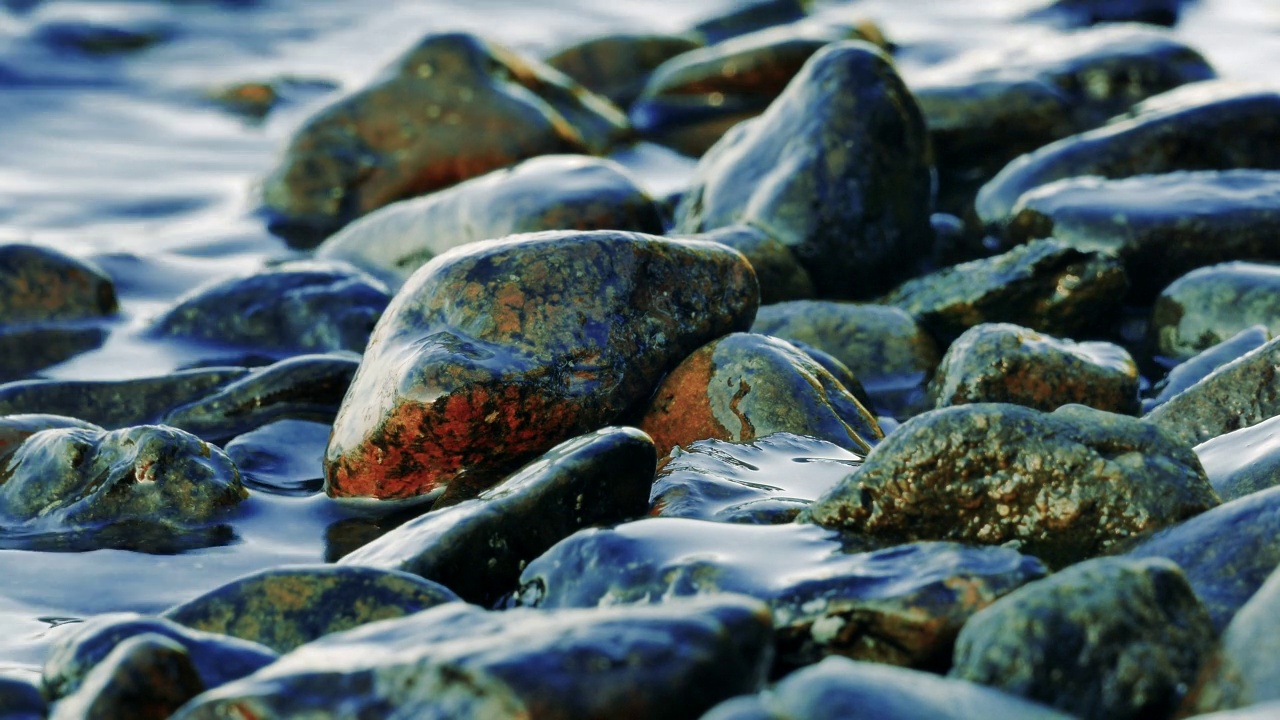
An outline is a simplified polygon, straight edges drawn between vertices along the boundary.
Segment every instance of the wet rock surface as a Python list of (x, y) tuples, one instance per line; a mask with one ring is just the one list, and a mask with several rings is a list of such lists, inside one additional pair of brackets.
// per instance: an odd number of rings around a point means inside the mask
[(606, 97), (620, 107), (626, 108), (641, 94), (652, 71), (673, 57), (703, 47), (703, 43), (693, 35), (657, 34), (614, 34), (588, 39), (565, 48), (546, 58), (545, 62), (591, 91)]
[(516, 602), (541, 608), (584, 607), (660, 603), (670, 598), (731, 592), (754, 596), (768, 603), (774, 616), (777, 671), (789, 670), (834, 654), (907, 666), (945, 668), (956, 632), (972, 614), (1005, 593), (1045, 574), (1041, 562), (1005, 548), (970, 548), (948, 543), (920, 543), (864, 553), (844, 547), (838, 534), (807, 525), (751, 526), (671, 518), (651, 518), (606, 529), (579, 531), (525, 568)]
[(1164, 289), (1156, 299), (1152, 313), (1152, 334), (1156, 351), (1165, 356), (1184, 359), (1221, 342), (1256, 324), (1263, 324), (1271, 335), (1280, 334), (1280, 267), (1248, 262), (1232, 262), (1199, 269), (1185, 275)]
[(1265, 325), (1254, 325), (1176, 365), (1152, 389), (1154, 396), (1143, 400), (1143, 413), (1151, 411), (1185, 391), (1222, 366), (1265, 344), (1271, 337)]
[(189, 700), (204, 690), (204, 685), (188, 651), (182, 644), (163, 635), (144, 633), (121, 641), (85, 678), (82, 686), (76, 693), (61, 700), (52, 715), (52, 719), (93, 718), (167, 718)]
[(1219, 501), (1193, 452), (1162, 431), (1136, 419), (1072, 404), (1048, 414), (1014, 405), (991, 403), (945, 408), (917, 416), (886, 437), (844, 481), (801, 513), (800, 520), (888, 542), (944, 540), (990, 545), (1016, 541), (1020, 549), (1058, 568), (1110, 551), (1127, 538), (1165, 527), (1214, 507)]
[[(478, 244), (439, 257), (417, 272), (398, 294), (375, 331), (337, 420), (326, 456), (326, 491), (332, 496), (408, 497), (460, 482), (474, 494), (559, 442), (613, 422), (651, 393), (661, 376), (696, 348), (723, 334), (748, 328), (756, 310), (757, 285), (750, 267), (740, 254), (717, 244), (666, 240), (645, 235), (602, 231), (583, 233), (541, 233)], [(455, 497), (467, 497), (462, 488), (454, 488)]]
[(1238, 708), (1280, 700), (1280, 666), (1276, 635), (1273, 631), (1277, 607), (1280, 602), (1280, 575), (1273, 572), (1257, 592), (1238, 612), (1222, 634), (1215, 652), (1207, 658), (1180, 714), (1186, 715)]
[(938, 407), (983, 402), (1000, 402), (1018, 404), (1048, 412), (1067, 404), (1083, 404), (1110, 412), (1133, 415), (1138, 413), (1138, 368), (1127, 351), (1117, 345), (1101, 342), (1078, 343), (1045, 335), (1011, 324), (977, 324), (951, 343), (930, 384), (930, 392)]
[(1171, 27), (1177, 23), (1184, 0), (1055, 0), (1032, 15), (1042, 19), (1047, 19), (1073, 26), (1121, 22), (1134, 22)]
[(1213, 646), (1215, 633), (1208, 615), (1177, 566), (1167, 560), (1103, 558), (1079, 564), (1017, 590), (974, 616), (959, 634), (951, 676), (984, 684), (1084, 717), (1130, 718), (1167, 717), (1178, 705), (1185, 687), (1193, 680), (1201, 661)]
[(680, 239), (689, 239), (716, 242), (732, 248), (743, 254), (752, 266), (756, 274), (760, 288), (760, 303), (765, 304), (814, 297), (817, 292), (807, 271), (787, 246), (758, 228), (748, 225), (734, 225), (702, 233), (676, 237)]
[(38, 686), (19, 677), (8, 675), (0, 676), (0, 716), (8, 720), (42, 720), (47, 716), (48, 710), (47, 704)]
[(1280, 417), (1272, 417), (1256, 425), (1213, 438), (1197, 446), (1195, 450), (1215, 490), (1225, 500), (1233, 500), (1280, 484)]

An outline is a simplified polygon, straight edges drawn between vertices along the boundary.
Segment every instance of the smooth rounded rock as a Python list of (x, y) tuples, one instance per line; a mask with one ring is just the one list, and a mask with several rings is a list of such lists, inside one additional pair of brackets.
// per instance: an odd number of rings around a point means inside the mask
[(1275, 619), (1280, 608), (1280, 573), (1273, 572), (1257, 592), (1236, 614), (1222, 634), (1215, 652), (1206, 660), (1181, 712), (1182, 717), (1220, 710), (1226, 710), (1280, 700), (1280, 638), (1275, 631)]
[(1153, 386), (1154, 397), (1142, 400), (1144, 413), (1150, 412), (1192, 387), (1222, 366), (1265, 344), (1272, 337), (1266, 326), (1258, 324), (1242, 330), (1226, 340), (1203, 351), (1171, 368), (1164, 378)]
[(546, 58), (545, 62), (591, 91), (606, 97), (620, 107), (626, 108), (640, 95), (651, 72), (666, 61), (676, 56), (703, 46), (702, 42), (692, 35), (619, 33), (588, 39), (563, 49)]
[(787, 246), (758, 228), (748, 225), (734, 225), (692, 235), (676, 235), (674, 239), (686, 239), (716, 242), (732, 248), (743, 254), (753, 267), (759, 283), (761, 304), (814, 297), (817, 292), (807, 271)]
[(118, 309), (114, 284), (109, 276), (93, 264), (70, 256), (48, 247), (13, 243), (0, 243), (0, 326), (22, 323), (98, 318), (112, 314)]
[(51, 720), (163, 720), (169, 717), (180, 707), (205, 689), (197, 669), (186, 648), (180, 643), (163, 635), (152, 633), (143, 633), (123, 640), (87, 675), (78, 691), (60, 701), (51, 715)]
[(7, 720), (45, 720), (48, 713), (48, 706), (38, 686), (17, 675), (0, 675), (0, 718)]
[(1165, 356), (1184, 359), (1223, 341), (1256, 324), (1263, 324), (1272, 336), (1280, 334), (1280, 267), (1248, 262), (1232, 262), (1199, 269), (1184, 275), (1161, 292), (1153, 307), (1151, 329), (1156, 351)]
[(1048, 19), (1070, 26), (1093, 25), (1101, 23), (1133, 22), (1172, 27), (1178, 22), (1181, 8), (1187, 0), (1054, 0), (1045, 7), (1031, 14), (1034, 19)]
[(1256, 425), (1213, 438), (1194, 448), (1214, 488), (1224, 500), (1233, 500), (1280, 484), (1280, 417), (1273, 417)]
[(692, 32), (709, 43), (717, 43), (734, 37), (803, 19), (808, 15), (812, 0), (746, 0), (746, 2), (737, 3), (728, 10), (717, 15), (700, 21), (692, 28)]

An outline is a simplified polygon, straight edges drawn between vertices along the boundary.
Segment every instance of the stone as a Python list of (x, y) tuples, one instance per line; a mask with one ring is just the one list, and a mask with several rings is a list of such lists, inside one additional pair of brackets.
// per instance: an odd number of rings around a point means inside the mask
[(522, 576), (516, 604), (544, 609), (666, 603), (678, 597), (739, 593), (767, 601), (774, 617), (775, 675), (811, 663), (831, 654), (913, 667), (946, 668), (956, 633), (969, 617), (1004, 594), (1046, 574), (1041, 562), (1006, 548), (971, 548), (949, 543), (920, 543), (868, 552), (845, 546), (838, 534), (809, 525), (743, 525), (674, 518), (649, 518), (611, 528), (580, 531), (529, 564)]
[(363, 496), (402, 498), (431, 493), (456, 481), (464, 485), (452, 492), (459, 499), (475, 494), (558, 443), (617, 421), (651, 395), (662, 376), (695, 349), (715, 338), (750, 326), (759, 292), (751, 268), (740, 254), (719, 244), (669, 240), (635, 233), (597, 231), (537, 233), (469, 245), (438, 257), (419, 270), (399, 292), (375, 330), (337, 419), (326, 455), (326, 490), (332, 497)]
[(292, 419), (274, 420), (258, 429), (238, 435), (224, 446), (224, 450), (240, 472), (246, 487), (275, 495), (306, 497), (321, 492), (323, 487), (323, 458), (332, 423)]
[(1257, 592), (1236, 614), (1221, 635), (1218, 646), (1201, 668), (1199, 678), (1192, 688), (1180, 713), (1182, 717), (1215, 711), (1239, 708), (1280, 700), (1280, 648), (1274, 628), (1275, 617), (1280, 606), (1280, 573), (1273, 572)]
[(807, 16), (812, 0), (748, 0), (747, 2), (736, 4), (733, 9), (700, 22), (693, 28), (693, 34), (704, 39), (708, 43), (716, 43), (738, 36), (803, 19)]
[(341, 559), (342, 564), (405, 571), (445, 585), (467, 601), (489, 606), (516, 589), (523, 567), (560, 541), (583, 527), (621, 522), (644, 513), (658, 458), (651, 438), (634, 428), (608, 428), (561, 443), (528, 466), (473, 499), (427, 513), (395, 529)]
[(31, 378), (37, 372), (101, 347), (106, 341), (109, 332), (107, 328), (75, 324), (62, 326), (43, 324), (0, 327), (0, 383)]
[(1140, 420), (1071, 404), (1048, 414), (1011, 404), (983, 403), (942, 408), (911, 418), (872, 450), (859, 468), (801, 513), (800, 520), (886, 542), (942, 540), (988, 545), (1015, 542), (1020, 549), (1056, 568), (1119, 549), (1125, 539), (1165, 527), (1210, 509), (1220, 503), (1194, 453), (1161, 430)]
[(691, 720), (725, 698), (757, 690), (763, 682), (769, 650), (769, 615), (761, 604), (741, 597), (723, 596), (656, 607), (550, 611), (516, 610), (496, 613), (460, 603), (450, 603), (403, 618), (375, 623), (309, 643), (253, 676), (200, 695), (175, 716), (175, 720), (199, 720), (239, 715), (261, 720), (331, 714), (337, 706), (349, 717), (411, 717), (438, 720), (467, 717), (534, 717), (555, 720), (597, 717), (658, 717)]
[(666, 61), (676, 56), (704, 46), (699, 39), (690, 35), (620, 33), (591, 38), (565, 48), (546, 58), (545, 62), (591, 91), (607, 98), (621, 108), (626, 108), (640, 95), (651, 72)]
[(1164, 378), (1155, 384), (1152, 389), (1156, 393), (1154, 397), (1143, 400), (1143, 412), (1148, 413), (1191, 387), (1220, 367), (1263, 345), (1271, 338), (1266, 326), (1259, 324), (1242, 330), (1226, 340), (1203, 351), (1171, 368)]
[(86, 676), (80, 690), (58, 702), (50, 720), (76, 720), (90, 718), (95, 720), (164, 719), (169, 717), (180, 707), (205, 689), (191, 656), (181, 643), (160, 634), (143, 633), (123, 640)]
[(654, 202), (636, 183), (627, 170), (613, 161), (583, 156), (557, 155), (532, 158), (507, 169), (497, 170), (423, 197), (393, 203), (366, 215), (324, 241), (315, 251), (318, 258), (349, 262), (386, 281), (391, 287), (399, 287), (413, 272), (438, 254), (473, 241), (503, 238), (513, 234), (549, 230), (587, 230), (610, 229), (662, 234), (664, 225)]
[(16, 675), (0, 675), (0, 718), (7, 720), (45, 720), (48, 713), (47, 703), (36, 685)]
[(1115, 344), (1104, 342), (1075, 342), (1046, 335), (1008, 323), (993, 323), (973, 326), (950, 345), (930, 384), (930, 392), (938, 408), (969, 403), (1000, 402), (1017, 404), (1048, 412), (1066, 404), (1081, 404), (1114, 413), (1136, 415), (1140, 410), (1138, 368), (1128, 352)]
[(1256, 425), (1213, 438), (1197, 446), (1195, 450), (1216, 492), (1225, 500), (1233, 500), (1280, 484), (1280, 417), (1272, 417)]
[(1208, 615), (1176, 564), (1164, 559), (1102, 558), (1081, 563), (1008, 594), (971, 618), (960, 633), (950, 676), (986, 685), (1051, 706), (1080, 717), (1128, 719), (1166, 717), (1177, 708), (1187, 685), (1193, 681), (1200, 663), (1214, 645), (1215, 633)]
[(1056, 0), (1032, 14), (1032, 18), (1052, 20), (1069, 26), (1094, 25), (1101, 23), (1134, 22), (1171, 27), (1177, 24), (1181, 8), (1187, 0)]
[(906, 281), (881, 299), (882, 303), (899, 307), (915, 316), (938, 337), (948, 342), (975, 325), (991, 322), (1008, 322), (1052, 335), (1075, 336), (1092, 327), (1116, 308), (1128, 284), (1121, 262), (1106, 253), (1079, 250), (1062, 241), (1047, 239), (1034, 241), (993, 257), (970, 261)]
[(1156, 351), (1167, 357), (1186, 359), (1256, 324), (1264, 325), (1271, 336), (1280, 333), (1280, 280), (1280, 267), (1250, 262), (1230, 262), (1199, 269), (1184, 275), (1163, 290), (1156, 299), (1152, 310), (1151, 333)]
[(820, 438), (862, 455), (884, 436), (875, 419), (837, 380), (809, 356), (784, 340), (750, 333), (734, 333), (701, 347), (671, 371), (657, 388), (638, 425), (652, 436), (660, 453), (700, 440), (715, 439), (746, 443), (776, 432), (787, 432)]
[(70, 256), (48, 247), (14, 243), (0, 243), (0, 327), (23, 323), (94, 319), (114, 314), (118, 306), (114, 284), (109, 276), (92, 263)]
[(754, 225), (791, 248), (823, 297), (867, 298), (885, 290), (914, 271), (912, 264), (901, 259), (927, 256), (932, 243), (931, 225), (932, 181), (927, 135), (918, 109), (887, 56), (873, 46), (856, 41), (831, 44), (814, 54), (763, 115), (728, 132), (698, 163), (691, 186), (677, 207), (675, 230), (685, 234), (739, 224)]
[(286, 75), (263, 81), (246, 81), (209, 89), (204, 93), (206, 99), (227, 111), (253, 122), (260, 122), (279, 106), (303, 102), (339, 89), (339, 83), (321, 78), (298, 77)]
[(299, 565), (264, 570), (242, 577), (165, 611), (161, 617), (195, 630), (238, 638), (260, 644), (283, 654), (323, 636), (380, 620), (401, 617), (459, 599), (454, 593), (441, 585), (406, 573), (373, 568), (326, 565)]
[(757, 228), (747, 225), (733, 225), (693, 235), (681, 236), (676, 234), (675, 239), (689, 239), (716, 242), (732, 248), (742, 253), (753, 267), (759, 283), (761, 304), (813, 297), (816, 293), (813, 282), (808, 273), (786, 245)]
[(606, 100), (592, 94), (549, 66), (473, 35), (461, 33), (429, 34), (392, 63), (374, 83), (319, 111), (295, 133), (278, 167), (264, 181), (263, 203), (272, 216), (268, 227), (295, 245), (312, 246), (353, 219), (394, 201), (431, 192), (538, 155), (558, 153), (603, 154), (627, 132), (626, 117)]

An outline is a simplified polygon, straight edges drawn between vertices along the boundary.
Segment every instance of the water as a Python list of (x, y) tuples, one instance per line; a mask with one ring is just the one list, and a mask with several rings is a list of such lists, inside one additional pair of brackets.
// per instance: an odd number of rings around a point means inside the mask
[[(254, 216), (254, 183), (268, 171), (292, 131), (312, 112), (342, 91), (358, 88), (399, 52), (429, 31), (469, 29), (538, 55), (601, 32), (678, 30), (736, 4), (733, 0), (633, 0), (603, 4), (592, 0), (373, 0), (151, 1), (0, 0), (0, 240), (44, 244), (96, 261), (116, 279), (122, 303), (120, 319), (104, 347), (42, 373), (53, 378), (125, 378), (166, 372), (191, 359), (182, 346), (139, 337), (139, 327), (196, 284), (250, 271), (265, 261), (293, 254)], [(152, 556), (120, 551), (60, 554), (0, 550), (0, 670), (35, 671), (50, 638), (67, 629), (62, 620), (110, 610), (156, 611), (259, 567), (326, 559), (325, 527), (362, 512), (293, 490), (313, 487), (319, 473), (317, 442), (305, 442), (263, 471), (293, 495), (258, 492), (234, 520), (238, 543), (179, 556)], [(819, 3), (818, 12), (873, 17), (903, 49), (899, 62), (907, 77), (927, 63), (1009, 37), (1011, 24), (1039, 2), (1000, 0), (996, 2), (867, 0)], [(1280, 3), (1275, 0), (1202, 0), (1190, 3), (1177, 34), (1205, 52), (1223, 76), (1266, 80), (1280, 63)], [(334, 82), (341, 90), (327, 91), (325, 83), (305, 84), (263, 122), (245, 120), (206, 100), (206, 90), (237, 82), (287, 77)], [(617, 154), (658, 195), (677, 189), (693, 163), (652, 145)], [(68, 46), (92, 34), (116, 44), (129, 37), (160, 41), (139, 52), (92, 54)], [(1017, 34), (1050, 33), (1051, 29), (1022, 24)]]

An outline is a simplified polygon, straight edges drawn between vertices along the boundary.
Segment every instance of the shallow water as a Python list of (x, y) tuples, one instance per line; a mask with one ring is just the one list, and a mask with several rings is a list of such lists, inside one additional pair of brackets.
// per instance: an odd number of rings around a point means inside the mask
[[(588, 0), (372, 0), (358, 2), (292, 0), (177, 2), (134, 0), (0, 0), (0, 240), (42, 243), (97, 262), (116, 279), (123, 309), (105, 346), (42, 373), (55, 378), (124, 378), (166, 372), (192, 360), (192, 348), (138, 337), (143, 323), (196, 284), (252, 270), (265, 260), (293, 254), (254, 216), (254, 183), (268, 170), (295, 126), (338, 93), (319, 83), (301, 86), (263, 122), (243, 119), (204, 99), (205, 91), (225, 84), (283, 76), (331, 81), (344, 90), (358, 88), (418, 37), (434, 30), (469, 29), (539, 54), (579, 39), (610, 31), (677, 31), (736, 3), (732, 0), (637, 0), (604, 4)], [(254, 456), (261, 483), (284, 488), (290, 496), (258, 491), (233, 520), (237, 543), (174, 557), (117, 551), (63, 554), (0, 550), (0, 669), (35, 670), (50, 637), (62, 631), (61, 620), (111, 610), (157, 611), (258, 567), (325, 560), (325, 527), (367, 511), (337, 506), (314, 493), (322, 444), (312, 437), (278, 458)], [(1013, 0), (994, 2), (867, 0), (819, 3), (819, 13), (874, 18), (903, 49), (899, 61), (906, 76), (931, 62), (1011, 36), (1054, 32), (1016, 19), (1041, 3)], [(1280, 3), (1264, 0), (1201, 0), (1188, 5), (1177, 34), (1204, 52), (1224, 76), (1265, 81), (1280, 63)], [(617, 154), (655, 194), (677, 190), (693, 162), (656, 147), (646, 144)], [(160, 40), (142, 51), (94, 54), (72, 48), (76, 37), (114, 26)]]

